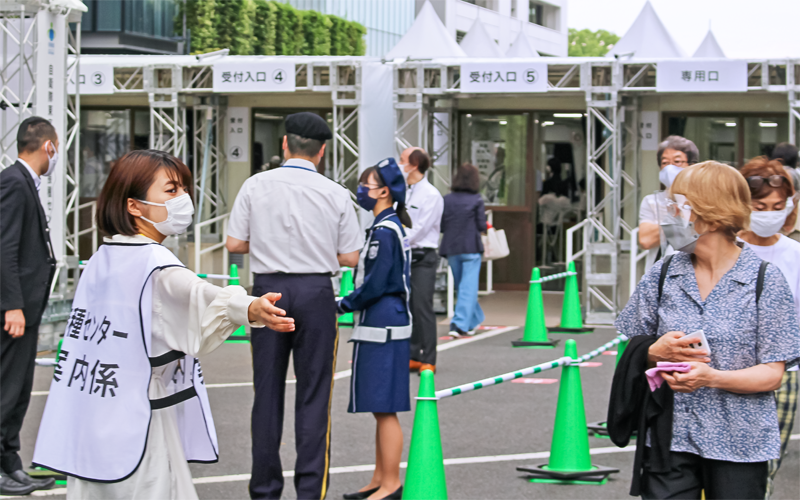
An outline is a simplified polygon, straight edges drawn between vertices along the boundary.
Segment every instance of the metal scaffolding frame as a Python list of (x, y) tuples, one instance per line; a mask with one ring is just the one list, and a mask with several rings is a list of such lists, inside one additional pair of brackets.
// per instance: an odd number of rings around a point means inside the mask
[(150, 117), (150, 136), (149, 147), (170, 153), (186, 162), (186, 119), (185, 98), (178, 93), (183, 89), (183, 69), (180, 65), (168, 64), (164, 65), (149, 65), (142, 68), (144, 89), (148, 94)]

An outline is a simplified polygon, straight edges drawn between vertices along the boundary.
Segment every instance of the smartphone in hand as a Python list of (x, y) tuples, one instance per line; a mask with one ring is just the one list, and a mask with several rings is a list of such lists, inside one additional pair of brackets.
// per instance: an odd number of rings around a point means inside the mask
[(691, 348), (696, 349), (702, 349), (708, 352), (708, 356), (699, 355), (696, 357), (701, 358), (710, 357), (711, 352), (710, 347), (706, 338), (704, 334), (703, 330), (697, 330), (693, 332), (686, 335), (683, 339), (690, 339), (694, 341), (690, 345)]

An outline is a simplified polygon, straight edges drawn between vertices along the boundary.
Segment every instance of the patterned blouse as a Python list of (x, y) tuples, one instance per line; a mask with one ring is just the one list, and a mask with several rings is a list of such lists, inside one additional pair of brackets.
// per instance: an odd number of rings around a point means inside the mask
[[(689, 254), (679, 253), (672, 259), (664, 285), (660, 307), (658, 303), (658, 285), (663, 261), (657, 262), (641, 280), (629, 302), (615, 322), (616, 328), (628, 337), (639, 335), (662, 335), (670, 331), (693, 332), (702, 328), (708, 341), (712, 368), (727, 371), (744, 369), (760, 364), (785, 361), (788, 368), (800, 362), (800, 324), (794, 308), (791, 290), (779, 269), (774, 264), (767, 267), (763, 290), (757, 308), (755, 300), (756, 280), (761, 261), (751, 249), (744, 247), (735, 266), (724, 275), (704, 301), (700, 297), (693, 266)], [(693, 453), (705, 458), (737, 462), (758, 462), (779, 458), (780, 442), (775, 401), (772, 391), (745, 395), (707, 387), (703, 387), (691, 393), (675, 393), (671, 451)]]

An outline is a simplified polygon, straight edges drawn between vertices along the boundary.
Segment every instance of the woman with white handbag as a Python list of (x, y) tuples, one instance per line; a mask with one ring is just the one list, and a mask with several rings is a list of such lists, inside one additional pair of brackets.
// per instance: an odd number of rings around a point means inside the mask
[(452, 186), (453, 192), (444, 197), (444, 209), (442, 217), (441, 229), (443, 236), (440, 246), (440, 255), (446, 257), (453, 274), (458, 297), (453, 318), (450, 325), (450, 335), (455, 338), (474, 334), (474, 330), (484, 321), (484, 314), (478, 302), (478, 282), (484, 246), (481, 239), (481, 234), (487, 231), (484, 203), (478, 192), (480, 187), (480, 174), (476, 166), (465, 163), (458, 167)]

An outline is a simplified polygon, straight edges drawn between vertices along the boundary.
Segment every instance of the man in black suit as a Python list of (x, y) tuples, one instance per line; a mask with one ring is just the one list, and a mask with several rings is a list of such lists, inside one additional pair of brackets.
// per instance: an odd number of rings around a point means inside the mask
[(18, 160), (0, 173), (0, 326), (0, 439), (0, 494), (9, 495), (27, 494), (37, 489), (48, 489), (54, 485), (54, 479), (32, 479), (22, 468), (22, 463), (18, 453), (20, 449), (20, 431), (29, 403), (32, 389), (39, 325), (49, 297), (50, 286), (55, 272), (55, 261), (45, 214), (38, 195), (42, 175), (51, 176), (58, 158), (58, 138), (55, 128), (45, 118), (31, 117), (22, 122), (17, 135)]

